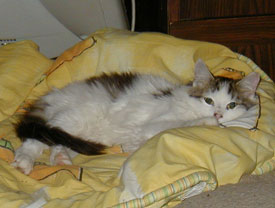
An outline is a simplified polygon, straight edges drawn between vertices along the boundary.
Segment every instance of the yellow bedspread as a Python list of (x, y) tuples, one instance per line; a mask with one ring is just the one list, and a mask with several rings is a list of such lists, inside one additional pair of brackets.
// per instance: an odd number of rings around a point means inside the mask
[[(213, 190), (219, 185), (238, 182), (244, 174), (261, 174), (275, 169), (275, 89), (274, 84), (265, 73), (250, 60), (243, 56), (235, 53), (223, 46), (216, 44), (178, 39), (170, 36), (157, 33), (133, 33), (121, 30), (107, 29), (95, 33), (85, 40), (66, 51), (55, 61), (49, 60), (40, 53), (36, 44), (30, 41), (25, 41), (7, 45), (0, 48), (0, 136), (0, 203), (2, 207), (27, 207), (31, 205), (35, 207), (91, 207), (101, 208), (110, 207), (171, 207), (186, 198), (207, 190)], [(245, 128), (235, 127), (222, 128), (216, 127), (192, 127), (169, 130), (155, 136), (129, 158), (118, 147), (110, 148), (105, 155), (97, 156), (89, 156), (78, 155), (73, 161), (75, 166), (61, 166), (49, 167), (49, 152), (45, 152), (38, 160), (33, 172), (28, 177), (9, 165), (13, 158), (13, 150), (19, 147), (20, 141), (15, 135), (12, 124), (30, 103), (53, 87), (62, 87), (68, 83), (102, 73), (131, 71), (136, 72), (157, 74), (175, 82), (181, 82), (186, 83), (193, 79), (194, 62), (199, 58), (203, 59), (213, 73), (237, 78), (254, 70), (261, 74), (262, 81), (257, 92), (260, 97), (261, 111), (257, 129), (249, 130)]]

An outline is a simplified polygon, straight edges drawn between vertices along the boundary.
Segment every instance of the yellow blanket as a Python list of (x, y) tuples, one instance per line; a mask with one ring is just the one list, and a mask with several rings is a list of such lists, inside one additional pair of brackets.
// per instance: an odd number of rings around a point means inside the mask
[[(27, 207), (31, 205), (35, 207), (96, 207), (100, 208), (111, 207), (171, 207), (186, 198), (207, 190), (213, 190), (219, 185), (238, 182), (244, 174), (262, 174), (275, 168), (274, 152), (275, 148), (275, 89), (274, 84), (265, 73), (250, 60), (243, 56), (234, 53), (221, 45), (203, 42), (183, 40), (156, 33), (133, 33), (126, 31), (108, 29), (96, 32), (86, 39), (65, 52), (54, 62), (44, 57), (33, 42), (27, 41), (10, 44), (0, 48), (0, 134), (3, 139), (0, 142), (0, 202), (2, 207)], [(109, 148), (106, 155), (96, 156), (87, 156), (79, 155), (73, 160), (74, 166), (61, 166), (49, 167), (49, 152), (45, 152), (42, 157), (38, 159), (37, 164), (29, 177), (8, 165), (13, 159), (13, 151), (20, 146), (20, 141), (15, 135), (12, 124), (30, 103), (53, 87), (62, 87), (68, 83), (102, 73), (130, 71), (157, 74), (175, 82), (188, 83), (193, 77), (194, 63), (198, 58), (202, 58), (214, 74), (239, 78), (244, 74), (255, 71), (261, 74), (262, 80), (258, 90), (261, 104), (261, 111), (257, 126), (253, 131), (246, 128), (236, 127), (221, 128), (217, 127), (192, 127), (169, 130), (157, 135), (150, 140), (139, 150), (128, 158), (126, 153), (122, 153), (119, 147)]]

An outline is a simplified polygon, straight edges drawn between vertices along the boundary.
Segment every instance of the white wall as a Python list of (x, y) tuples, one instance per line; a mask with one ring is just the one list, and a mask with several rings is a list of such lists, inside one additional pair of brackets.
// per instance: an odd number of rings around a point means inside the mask
[(37, 43), (40, 47), (40, 51), (44, 54), (49, 57), (55, 57), (71, 46), (80, 41), (80, 38), (75, 35), (61, 24), (55, 17), (50, 14), (38, 0), (0, 0), (0, 39), (9, 39), (14, 38), (18, 41), (27, 39), (32, 40)]
[(123, 8), (121, 0), (41, 0), (42, 4), (58, 19), (69, 29), (78, 35), (88, 35), (97, 30), (107, 27), (111, 27), (123, 29), (128, 29), (126, 18), (124, 14)]

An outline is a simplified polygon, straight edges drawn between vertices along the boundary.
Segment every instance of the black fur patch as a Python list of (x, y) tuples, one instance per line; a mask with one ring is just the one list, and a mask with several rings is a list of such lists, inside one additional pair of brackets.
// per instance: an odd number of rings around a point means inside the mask
[(167, 89), (165, 90), (161, 90), (158, 92), (156, 92), (151, 95), (155, 96), (153, 97), (157, 99), (160, 98), (165, 97), (172, 96), (172, 90), (171, 89)]
[(16, 132), (18, 137), (24, 142), (27, 138), (31, 138), (37, 140), (50, 146), (56, 145), (60, 144), (69, 148), (79, 153), (87, 155), (95, 155), (102, 154), (106, 146), (101, 144), (83, 140), (67, 133), (59, 128), (47, 126), (46, 121), (39, 117), (26, 114), (20, 122), (15, 125)]
[(94, 77), (90, 78), (86, 80), (86, 84), (87, 82), (88, 84), (98, 86), (100, 83), (111, 96), (114, 100), (115, 99), (119, 96), (120, 93), (125, 91), (126, 88), (130, 88), (133, 84), (134, 80), (138, 77), (137, 76), (136, 74), (128, 73), (116, 74), (118, 73), (113, 73), (109, 75), (105, 74), (100, 75), (102, 76)]

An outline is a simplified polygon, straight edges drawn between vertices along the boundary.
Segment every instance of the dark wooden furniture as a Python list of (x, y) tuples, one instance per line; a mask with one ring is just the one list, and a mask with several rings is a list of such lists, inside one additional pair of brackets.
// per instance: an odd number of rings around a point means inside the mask
[(275, 81), (275, 0), (168, 0), (168, 33), (180, 38), (207, 41), (219, 43), (225, 45), (233, 50), (249, 57), (258, 65)]
[[(167, 21), (167, 0), (135, 0), (136, 10), (136, 24), (135, 31), (140, 32), (150, 31), (166, 33), (168, 32)], [(124, 2), (126, 13), (130, 24), (131, 22), (131, 0), (121, 0)]]
[[(199, 40), (213, 42), (222, 44), (228, 47), (234, 51), (242, 54), (250, 58), (258, 65), (275, 81), (275, 0), (149, 0), (136, 0), (137, 9), (136, 12), (137, 17), (136, 27), (136, 31), (156, 31), (170, 34), (177, 37), (185, 39)], [(130, 0), (125, 0), (126, 6), (129, 15), (129, 11)]]

